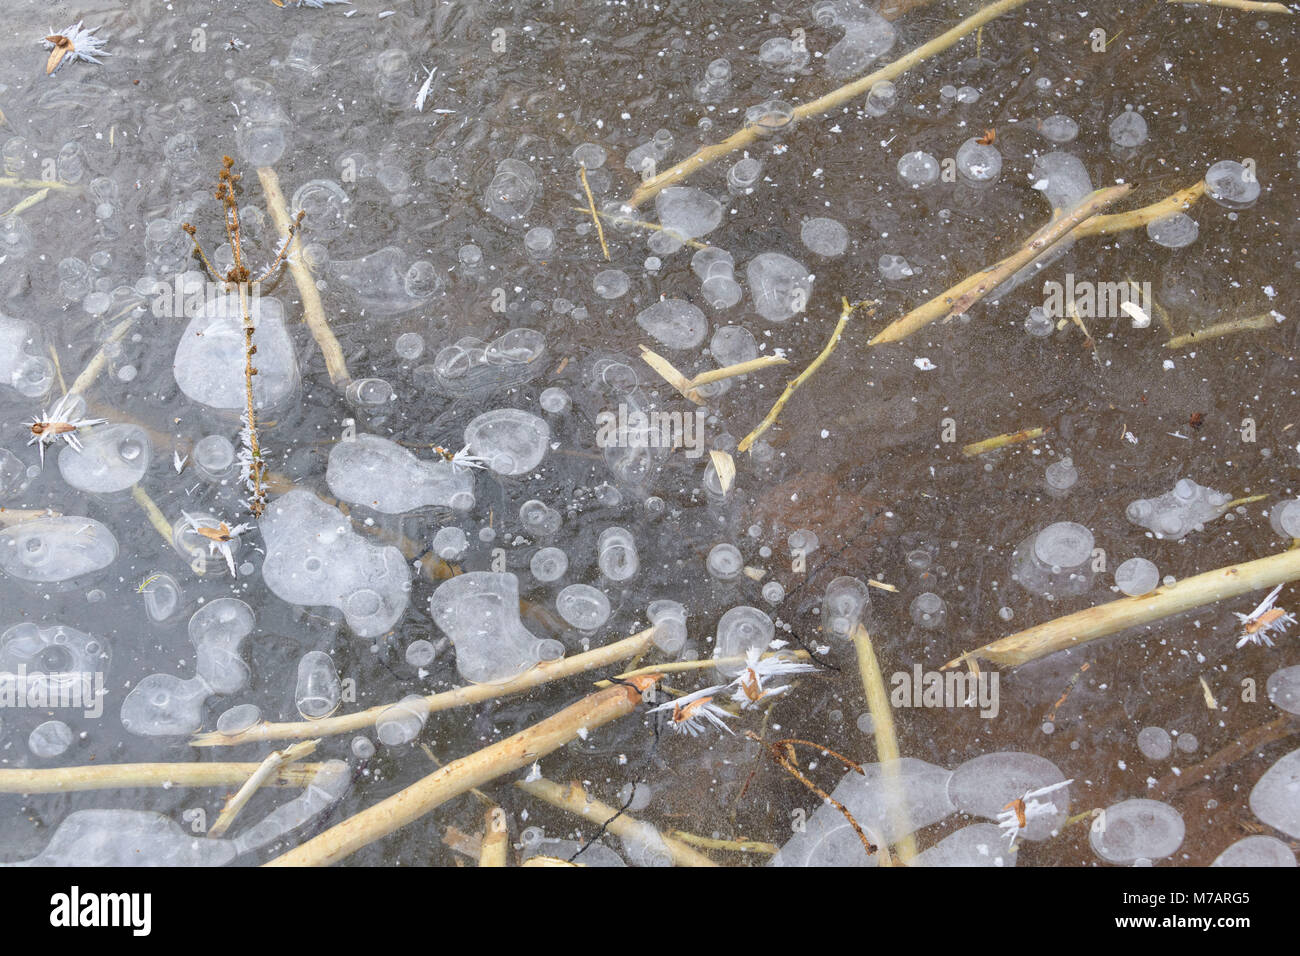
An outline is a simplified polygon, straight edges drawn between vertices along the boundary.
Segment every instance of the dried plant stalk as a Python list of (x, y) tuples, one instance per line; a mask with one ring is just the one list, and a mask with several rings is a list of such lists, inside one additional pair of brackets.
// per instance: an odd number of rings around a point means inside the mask
[[(829, 357), (839, 343), (842, 333), (854, 311), (866, 303), (862, 302), (851, 304), (843, 297), (841, 314), (829, 340), (821, 352), (806, 369), (790, 382), (775, 404), (759, 425), (738, 444), (738, 452), (747, 452), (757, 439), (773, 425), (793, 393), (809, 378), (814, 374)], [(874, 310), (869, 310), (869, 315), (874, 315)]]
[(1300, 578), (1300, 548), (1266, 557), (1205, 572), (1137, 597), (1126, 597), (1070, 614), (1016, 633), (961, 655), (944, 665), (945, 669), (982, 659), (997, 665), (1013, 667), (1119, 632), (1180, 613)]
[(1278, 13), (1290, 15), (1293, 11), (1283, 4), (1275, 2), (1257, 2), (1257, 0), (1167, 0), (1167, 3), (1198, 4), (1258, 13)]
[(324, 866), (340, 861), (365, 846), (409, 824), (462, 793), (531, 764), (582, 734), (634, 712), (644, 693), (654, 682), (654, 677), (643, 677), (622, 685), (597, 692), (509, 738), (450, 763), (403, 790), (343, 821), (294, 849), (268, 862), (267, 866)]
[[(545, 778), (536, 780), (515, 782), (517, 787), (540, 800), (590, 821), (622, 839), (639, 839), (641, 832), (650, 825), (622, 813), (618, 809), (591, 797), (576, 781), (566, 787)], [(676, 866), (717, 867), (717, 863), (685, 843), (652, 828), (667, 848)]]
[(588, 181), (585, 163), (579, 166), (580, 177), (588, 203), (591, 216), (596, 229), (598, 238), (601, 246), (605, 261), (609, 262), (611, 258), (604, 234), (603, 228)]
[(706, 837), (680, 830), (674, 830), (670, 836), (684, 843), (704, 849), (726, 850), (743, 853), (756, 853), (766, 855), (775, 855), (780, 849), (777, 845), (761, 841), (738, 839), (732, 840)]
[(1142, 227), (1185, 211), (1204, 195), (1205, 187), (1204, 180), (1149, 205), (1126, 212), (1096, 216), (1078, 226), (1073, 235), (1074, 239), (1098, 235), (1107, 235)]
[(508, 833), (504, 812), (500, 807), (493, 806), (485, 813), (485, 832), (480, 844), (478, 866), (483, 867), (501, 868), (507, 866), (507, 853), (509, 844)]
[(1215, 324), (1195, 332), (1173, 337), (1165, 343), (1164, 348), (1177, 349), (1245, 331), (1258, 331), (1272, 328), (1278, 324), (1272, 312), (1254, 316), (1231, 320)]
[(914, 858), (917, 852), (911, 825), (903, 809), (905, 803), (899, 771), (900, 753), (893, 718), (893, 712), (884, 678), (869, 635), (865, 627), (860, 622), (855, 628), (852, 639), (857, 653), (860, 675), (869, 712), (872, 718), (877, 757), (885, 787), (895, 795), (891, 801), (894, 828), (903, 835), (896, 844), (900, 860), (906, 864)]
[(143, 511), (151, 524), (169, 548), (173, 546), (174, 536), (174, 529), (152, 498), (137, 484), (132, 486), (131, 491), (132, 497)]
[[(262, 765), (250, 762), (164, 763), (111, 764), (32, 769), (0, 769), (0, 793), (40, 794), (98, 790), (164, 787), (228, 787), (244, 783)], [(279, 767), (263, 784), (275, 787), (306, 787), (325, 764), (311, 763)]]
[[(90, 387), (102, 372), (108, 361), (108, 349), (120, 341), (136, 324), (137, 316), (132, 314), (117, 324), (96, 353), (75, 380), (69, 392), (85, 396)], [(134, 314), (135, 310), (133, 306), (130, 311)]]
[[(429, 713), (460, 707), (525, 691), (557, 679), (618, 663), (643, 653), (651, 646), (654, 630), (650, 628), (615, 643), (570, 657), (542, 663), (514, 679), (498, 684), (477, 684), (427, 696), (423, 699)], [(320, 737), (359, 731), (372, 727), (381, 715), (394, 704), (388, 703), (355, 713), (310, 721), (258, 724), (241, 733), (229, 735), (213, 732), (196, 735), (190, 742), (194, 747), (231, 746), (260, 741)]]
[[(1000, 0), (990, 4), (949, 30), (873, 73), (846, 84), (815, 100), (795, 107), (795, 121), (819, 116), (865, 94), (877, 83), (887, 80), (892, 81), (915, 66), (946, 50), (990, 21), (1023, 5), (1028, 0)], [(703, 147), (691, 156), (667, 170), (647, 180), (635, 191), (626, 204), (633, 208), (638, 207), (667, 187), (675, 184), (715, 162), (750, 146), (765, 133), (755, 126), (745, 126), (719, 143)]]
[[(323, 306), (310, 268), (301, 255), (301, 242), (294, 235), (288, 247), (288, 267), (298, 289), (304, 312), (304, 319), (313, 338), (322, 352), (331, 381), (337, 388), (345, 388), (351, 380), (342, 349), (326, 318)], [(258, 167), (258, 174), (265, 195), (268, 211), (276, 225), (283, 232), (288, 231), (293, 222), (275, 170), (271, 167)]]
[(889, 325), (869, 341), (871, 345), (898, 342), (937, 320), (962, 314), (1016, 273), (1039, 259), (1070, 234), (1077, 227), (1132, 190), (1130, 183), (1096, 191), (1083, 199), (1069, 211), (1057, 217), (1039, 230), (1014, 252), (994, 265), (969, 276), (948, 290)]
[(1045, 431), (1043, 427), (1034, 427), (1015, 432), (996, 436), (963, 446), (962, 453), (968, 457), (973, 457), (1014, 444), (1032, 440), (1041, 437)]
[(257, 769), (229, 800), (206, 835), (211, 838), (218, 838), (226, 832), (238, 814), (257, 791), (269, 781), (281, 767), (295, 762), (313, 753), (320, 740), (308, 740), (293, 744), (281, 751), (274, 751), (266, 757)]

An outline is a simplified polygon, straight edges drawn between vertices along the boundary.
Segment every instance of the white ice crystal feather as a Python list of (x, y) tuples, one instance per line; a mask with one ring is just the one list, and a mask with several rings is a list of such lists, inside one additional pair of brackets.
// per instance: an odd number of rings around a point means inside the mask
[(104, 39), (94, 36), (96, 29), (84, 30), (82, 20), (58, 33), (49, 35), (41, 41), (48, 50), (60, 49), (64, 53), (57, 59), (51, 59), (52, 65), (47, 67), (47, 73), (52, 73), (61, 67), (64, 62), (79, 60), (100, 64), (98, 57), (112, 55), (104, 49)]

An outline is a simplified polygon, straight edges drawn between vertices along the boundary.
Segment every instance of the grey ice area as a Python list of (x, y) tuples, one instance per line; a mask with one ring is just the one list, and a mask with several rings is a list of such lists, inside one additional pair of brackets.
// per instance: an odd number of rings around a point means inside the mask
[(1181, 478), (1171, 490), (1156, 498), (1135, 500), (1128, 505), (1125, 513), (1130, 522), (1150, 530), (1157, 538), (1180, 540), (1193, 531), (1201, 530), (1205, 523), (1220, 516), (1232, 496), (1201, 485), (1188, 478)]
[(412, 262), (402, 250), (389, 246), (354, 260), (332, 261), (329, 266), (331, 274), (350, 292), (360, 306), (370, 314), (384, 316), (400, 315), (418, 308), (428, 302), (442, 286), (432, 265), (421, 261)]
[(360, 637), (375, 637), (391, 629), (402, 616), (409, 601), (411, 569), (400, 551), (395, 546), (372, 544), (353, 530), (349, 518), (305, 489), (295, 489), (271, 501), (259, 523), (266, 550), (262, 571), (264, 582), (275, 595), (292, 604), (308, 606), (327, 605), (341, 609), (350, 628)]
[(431, 372), (430, 382), (437, 391), (454, 396), (487, 394), (530, 381), (544, 371), (547, 338), (541, 333), (530, 328), (514, 328), (488, 343), (472, 336), (464, 337), (438, 351), (431, 366), (420, 366)]
[(512, 573), (468, 572), (442, 582), (430, 599), (430, 617), (454, 645), (457, 671), (464, 679), (473, 683), (500, 683), (518, 676), (542, 661), (563, 657), (564, 647), (558, 641), (541, 639), (532, 634), (521, 622), (517, 577)]
[(470, 510), (475, 502), (471, 469), (457, 467), (444, 460), (422, 461), (411, 452), (395, 442), (375, 435), (359, 434), (354, 439), (336, 443), (329, 456), (325, 479), (332, 493), (342, 501), (365, 506), (386, 514), (403, 514), (427, 506), (449, 507), (461, 511)]
[[(214, 409), (237, 410), (246, 406), (245, 357), (245, 338), (238, 296), (225, 296), (208, 300), (180, 334), (173, 363), (173, 371), (177, 385), (192, 400)], [(252, 378), (255, 406), (261, 408), (273, 406), (288, 397), (297, 387), (299, 374), (294, 345), (285, 327), (283, 306), (273, 298), (258, 296), (251, 299), (251, 314), (256, 330), (257, 352), (255, 362), (258, 374)]]
[[(846, 808), (866, 831), (873, 842), (881, 840), (891, 844), (907, 834), (943, 820), (957, 810), (948, 797), (948, 783), (953, 773), (943, 768), (914, 758), (901, 758), (896, 764), (897, 790), (890, 790), (880, 763), (864, 765), (865, 775), (849, 771), (830, 795)], [(868, 855), (856, 833), (836, 808), (823, 804), (808, 817), (803, 832), (796, 832), (772, 859), (772, 866), (877, 866), (878, 855)]]
[(37, 583), (54, 583), (70, 580), (105, 568), (115, 560), (118, 554), (118, 543), (111, 531), (97, 520), (78, 516), (49, 516), (26, 521), (0, 531), (0, 566), (6, 574), (22, 580)]
[(131, 733), (143, 736), (169, 736), (193, 733), (202, 726), (205, 703), (209, 697), (234, 695), (248, 686), (251, 672), (241, 655), (242, 642), (254, 629), (255, 619), (251, 608), (245, 602), (232, 598), (219, 598), (204, 605), (189, 620), (188, 633), (196, 654), (195, 676), (187, 680), (165, 673), (155, 673), (141, 680), (122, 702), (121, 715), (122, 726)]
[(0, 313), (0, 393), (6, 387), (14, 389), (20, 396), (29, 399), (39, 399), (49, 392), (54, 382), (54, 368), (52, 362), (41, 353), (41, 343), (39, 333), (31, 323)]

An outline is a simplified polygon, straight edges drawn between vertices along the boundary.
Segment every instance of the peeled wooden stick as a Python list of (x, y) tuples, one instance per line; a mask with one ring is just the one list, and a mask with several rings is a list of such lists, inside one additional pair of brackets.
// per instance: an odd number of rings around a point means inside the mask
[[(795, 108), (794, 117), (796, 121), (822, 115), (850, 101), (866, 94), (875, 84), (887, 80), (892, 81), (918, 64), (948, 49), (992, 20), (1023, 5), (1028, 0), (997, 0), (944, 33), (880, 69)], [(691, 156), (667, 170), (645, 181), (626, 202), (634, 209), (652, 198), (665, 188), (681, 181), (711, 164), (751, 145), (764, 134), (756, 126), (745, 126), (719, 143), (703, 147)]]
[[(460, 707), (524, 691), (560, 678), (615, 664), (641, 654), (651, 646), (654, 629), (649, 628), (637, 634), (601, 648), (538, 665), (516, 678), (499, 684), (475, 684), (428, 696), (423, 699), (429, 713)], [(190, 742), (194, 747), (230, 746), (259, 741), (320, 737), (365, 730), (375, 724), (380, 715), (394, 705), (389, 703), (355, 713), (311, 721), (280, 723), (260, 723), (238, 734), (225, 735), (218, 732), (210, 732), (194, 736)]]
[(609, 250), (605, 238), (603, 228), (588, 181), (585, 163), (579, 166), (580, 177), (589, 206), (589, 210), (595, 226), (604, 257), (606, 262), (610, 261)]
[[(328, 323), (314, 278), (309, 267), (302, 257), (300, 238), (295, 234), (289, 246), (287, 262), (302, 300), (305, 321), (324, 357), (331, 382), (338, 387), (345, 387), (351, 380), (341, 346)], [(271, 167), (259, 167), (257, 171), (264, 191), (268, 211), (280, 232), (288, 234), (293, 223), (276, 171)]]
[(168, 547), (172, 547), (174, 542), (174, 529), (161, 510), (149, 495), (138, 484), (132, 486), (131, 493), (133, 498), (144, 512), (150, 523), (166, 543)]
[(59, 517), (62, 513), (45, 509), (9, 509), (0, 507), (0, 527), (7, 527), (27, 521), (48, 517)]
[(1204, 180), (1147, 206), (1121, 213), (1099, 215), (1079, 225), (1074, 231), (1072, 238), (1112, 234), (1146, 226), (1152, 222), (1164, 219), (1186, 210), (1204, 195), (1205, 187)]
[[(743, 655), (720, 657), (685, 661), (669, 662), (630, 670), (617, 675), (617, 679), (627, 679), (632, 677), (650, 673), (663, 674), (693, 671), (718, 667), (746, 665), (747, 657)], [(780, 651), (780, 655), (792, 660), (807, 661), (811, 656), (806, 650)], [(613, 685), (611, 680), (595, 681), (595, 687), (605, 687)], [(778, 652), (766, 652), (761, 656), (765, 658), (776, 656)]]
[(644, 691), (654, 684), (654, 677), (644, 677), (593, 694), (517, 734), (445, 766), (412, 785), (340, 823), (294, 849), (268, 862), (266, 866), (324, 866), (340, 861), (365, 846), (409, 824), (462, 793), (531, 764), (588, 731), (634, 712)]
[(843, 297), (841, 315), (825, 347), (807, 368), (788, 384), (784, 391), (762, 422), (738, 444), (737, 450), (742, 453), (748, 451), (756, 440), (773, 425), (789, 399), (798, 388), (819, 369), (838, 345), (842, 333), (849, 319), (857, 308), (865, 303), (850, 304), (847, 299)]
[[(75, 380), (69, 392), (84, 396), (107, 364), (109, 348), (121, 340), (137, 322), (138, 316), (132, 314), (122, 320), (115, 326), (99, 349)], [(131, 312), (135, 311), (133, 306)]]
[(211, 838), (221, 837), (233, 822), (238, 814), (257, 791), (271, 779), (281, 767), (295, 762), (311, 754), (319, 744), (319, 740), (308, 740), (293, 744), (281, 751), (274, 751), (265, 758), (255, 771), (227, 803), (206, 835)]
[(620, 813), (618, 809), (593, 798), (574, 782), (567, 787), (544, 778), (528, 782), (516, 782), (517, 787), (549, 804), (584, 818), (623, 839), (636, 840), (641, 838), (647, 827), (659, 836), (677, 866), (716, 867), (717, 863), (687, 844), (663, 833), (650, 825)]
[(1281, 3), (1273, 2), (1256, 2), (1256, 0), (1166, 0), (1170, 3), (1199, 4), (1234, 9), (1250, 12), (1291, 14), (1292, 12), (1288, 7)]
[(790, 364), (783, 355), (771, 355), (703, 372), (689, 379), (666, 359), (646, 346), (641, 345), (641, 358), (649, 365), (667, 382), (683, 396), (698, 405), (706, 404), (707, 400), (699, 394), (698, 388), (703, 385), (762, 370), (775, 365)]
[(898, 342), (939, 319), (962, 314), (1012, 276), (1044, 255), (1078, 226), (1132, 190), (1130, 183), (1098, 190), (1083, 199), (1070, 210), (1056, 218), (1039, 230), (1014, 252), (994, 265), (969, 276), (945, 292), (890, 324), (870, 340), (870, 345)]
[(963, 654), (943, 665), (945, 670), (970, 661), (985, 660), (998, 665), (1012, 667), (1128, 629), (1180, 613), (1300, 578), (1300, 548), (1202, 573), (1137, 597), (1126, 597), (1070, 614), (1027, 629)]
[(900, 754), (892, 714), (892, 708), (881, 669), (866, 628), (860, 622), (855, 629), (852, 639), (857, 652), (860, 674), (869, 711), (872, 717), (877, 756), (885, 786), (894, 791), (896, 797), (892, 801), (895, 829), (904, 835), (897, 840), (896, 847), (900, 860), (906, 864), (917, 854), (916, 846), (910, 823), (905, 817), (904, 804), (899, 768)]
[[(36, 794), (161, 787), (227, 787), (241, 784), (259, 769), (260, 763), (232, 762), (182, 763), (161, 763), (112, 764), (33, 769), (0, 769), (0, 793)], [(280, 767), (264, 781), (265, 785), (277, 787), (306, 787), (325, 764), (312, 763)]]

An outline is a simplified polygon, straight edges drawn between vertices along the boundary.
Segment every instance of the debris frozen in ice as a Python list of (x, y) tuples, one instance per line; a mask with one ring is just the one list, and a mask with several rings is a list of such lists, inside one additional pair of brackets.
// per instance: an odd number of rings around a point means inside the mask
[[(1035, 754), (1011, 751), (986, 754), (967, 761), (954, 770), (948, 786), (948, 797), (959, 811), (997, 821), (1009, 802), (1023, 798), (1031, 792), (1066, 781), (1065, 775), (1050, 761)], [(1067, 786), (1038, 798), (1041, 803), (1054, 805), (1055, 811), (1028, 816), (1025, 827), (1016, 831), (1017, 839), (1036, 841), (1047, 839), (1067, 819), (1070, 800)]]
[[(175, 352), (173, 371), (178, 386), (190, 399), (216, 409), (243, 409), (246, 404), (245, 359), (245, 338), (238, 296), (221, 296), (207, 301), (182, 332)], [(256, 365), (258, 373), (252, 380), (255, 407), (262, 408), (275, 405), (288, 397), (298, 384), (298, 367), (293, 343), (285, 327), (282, 307), (278, 300), (265, 296), (251, 297), (251, 314), (255, 329), (254, 342), (257, 348)]]

